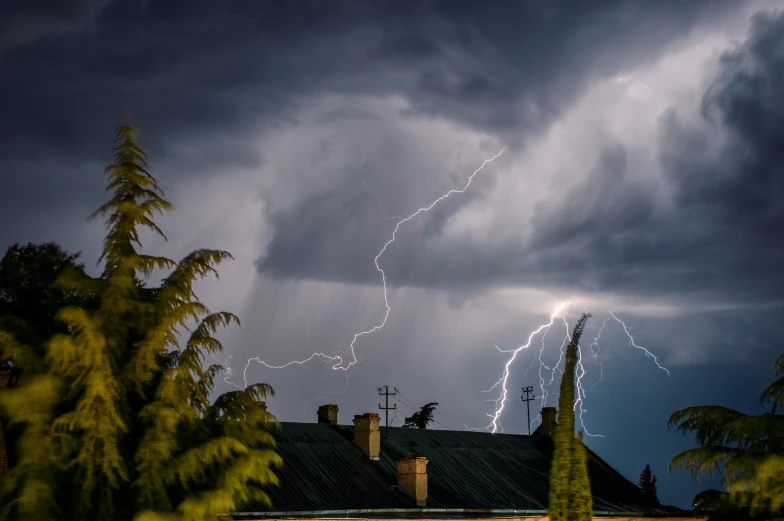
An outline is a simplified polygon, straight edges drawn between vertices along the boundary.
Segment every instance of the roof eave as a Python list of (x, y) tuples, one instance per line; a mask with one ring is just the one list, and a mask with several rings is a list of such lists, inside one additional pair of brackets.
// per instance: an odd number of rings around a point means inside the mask
[[(419, 515), (428, 517), (440, 514), (465, 517), (470, 516), (487, 517), (485, 518), (514, 516), (518, 517), (537, 517), (546, 516), (546, 510), (494, 509), (460, 509), (438, 508), (382, 508), (380, 509), (350, 509), (334, 510), (300, 511), (236, 512), (231, 514), (232, 519), (239, 520), (311, 518), (326, 519), (341, 519), (368, 516), (382, 516), (389, 517)], [(595, 511), (592, 516), (601, 518), (692, 518), (696, 515), (691, 511), (671, 512), (667, 513), (657, 512), (631, 512)]]

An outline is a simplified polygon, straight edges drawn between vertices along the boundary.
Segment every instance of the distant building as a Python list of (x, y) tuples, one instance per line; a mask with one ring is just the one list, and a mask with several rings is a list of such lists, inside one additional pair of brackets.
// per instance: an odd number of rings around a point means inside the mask
[[(556, 408), (544, 408), (542, 425), (533, 435), (493, 434), (483, 432), (390, 428), (388, 438), (383, 438), (378, 413), (368, 413), (353, 417), (353, 426), (338, 424), (338, 405), (325, 405), (318, 410), (318, 423), (283, 423), (275, 435), (285, 467), (277, 470), (281, 485), (268, 490), (273, 507), (250, 507), (249, 511), (232, 514), (235, 519), (249, 520), (420, 519), (467, 520), (508, 519), (545, 520), (548, 501), (549, 475), (553, 451), (552, 432), (555, 425)], [(694, 518), (692, 512), (655, 504), (647, 500), (639, 488), (589, 450), (588, 468), (596, 518), (637, 520), (654, 519), (658, 520)]]

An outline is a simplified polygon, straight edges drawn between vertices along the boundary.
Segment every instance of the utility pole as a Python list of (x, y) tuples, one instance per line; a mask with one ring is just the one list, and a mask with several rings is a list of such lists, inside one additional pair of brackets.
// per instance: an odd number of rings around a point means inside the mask
[(536, 399), (533, 392), (533, 386), (528, 386), (521, 389), (523, 393), (521, 396), (521, 400), (526, 403), (527, 407), (528, 419), (528, 431), (529, 437), (531, 434), (530, 406), (530, 402)]
[(398, 388), (394, 388), (394, 392), (390, 393), (389, 391), (389, 387), (386, 385), (378, 389), (379, 396), (384, 396), (386, 401), (384, 407), (379, 402), (379, 409), (384, 410), (385, 412), (385, 439), (388, 438), (389, 418), (389, 410), (397, 410), (397, 403), (393, 407), (389, 407), (389, 396), (394, 396), (398, 394)]

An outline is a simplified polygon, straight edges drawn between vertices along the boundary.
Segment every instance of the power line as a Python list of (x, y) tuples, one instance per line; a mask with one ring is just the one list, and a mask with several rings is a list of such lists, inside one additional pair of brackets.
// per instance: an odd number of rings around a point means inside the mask
[(526, 403), (527, 408), (528, 422), (528, 435), (531, 436), (531, 430), (530, 407), (530, 402), (536, 399), (533, 386), (528, 386), (521, 389), (523, 393), (521, 396), (521, 400)]
[(395, 411), (391, 420), (390, 419), (390, 423), (393, 427), (397, 418), (398, 410), (399, 409), (395, 409)]
[(399, 396), (398, 400), (402, 399), (404, 401), (400, 403), (402, 403), (408, 407), (415, 410), (419, 408), (413, 405), (414, 404), (398, 391)]
[(378, 392), (379, 396), (384, 396), (386, 401), (384, 407), (379, 402), (379, 409), (380, 409), (385, 411), (385, 438), (388, 438), (389, 418), (389, 410), (397, 410), (397, 404), (390, 408), (389, 405), (389, 397), (397, 395), (399, 391), (397, 388), (394, 388), (394, 392), (390, 393), (388, 385), (378, 388)]

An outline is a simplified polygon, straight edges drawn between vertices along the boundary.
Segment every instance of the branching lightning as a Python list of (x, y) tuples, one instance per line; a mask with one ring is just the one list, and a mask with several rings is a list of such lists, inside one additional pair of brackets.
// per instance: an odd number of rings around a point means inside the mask
[[(250, 363), (254, 361), (263, 366), (270, 369), (283, 369), (293, 365), (302, 365), (315, 359), (320, 359), (333, 362), (332, 369), (346, 371), (358, 362), (355, 351), (356, 342), (363, 336), (369, 335), (383, 328), (388, 320), (391, 310), (388, 299), (386, 274), (378, 262), (388, 247), (396, 240), (398, 231), (402, 225), (421, 214), (429, 211), (440, 202), (455, 194), (462, 194), (469, 188), (475, 176), (483, 170), (486, 165), (501, 156), (506, 149), (505, 145), (499, 153), (489, 159), (484, 160), (480, 166), (469, 176), (462, 188), (450, 190), (427, 206), (420, 208), (408, 216), (397, 221), (391, 237), (383, 246), (374, 259), (375, 268), (381, 275), (385, 308), (384, 316), (380, 323), (370, 329), (355, 334), (349, 346), (348, 363), (344, 364), (344, 357), (340, 355), (330, 355), (320, 352), (315, 352), (303, 360), (296, 360), (280, 365), (270, 365), (259, 357), (255, 357), (248, 360), (243, 373), (243, 380), (246, 388), (248, 384), (247, 373)], [(364, 185), (366, 189), (378, 199), (379, 198)], [(388, 219), (396, 216), (389, 217), (385, 215)]]
[[(225, 373), (224, 382), (231, 386), (240, 390), (244, 390), (242, 387), (230, 381), (230, 380), (235, 374), (234, 370), (232, 369), (230, 365), (232, 361), (232, 357), (233, 356), (229, 355), (225, 362), (222, 364), (224, 368)], [(213, 357), (217, 362), (217, 357), (213, 353)]]
[[(546, 405), (549, 394), (546, 388), (555, 381), (556, 372), (562, 372), (560, 366), (564, 356), (566, 344), (571, 340), (569, 329), (569, 325), (566, 318), (569, 308), (569, 302), (563, 302), (558, 305), (547, 323), (542, 324), (530, 334), (526, 343), (514, 349), (508, 350), (503, 350), (496, 346), (499, 352), (511, 354), (505, 365), (501, 377), (489, 388), (482, 392), (488, 393), (500, 388), (499, 397), (490, 401), (495, 402), (495, 410), (492, 414), (488, 414), (492, 421), (483, 428), (471, 430), (485, 430), (493, 432), (504, 432), (500, 422), (508, 397), (508, 381), (511, 371), (511, 366), (520, 352), (531, 346), (535, 336), (541, 333), (541, 342), (532, 362), (526, 373), (535, 365), (538, 359), (539, 365), (540, 394), (542, 408)], [(612, 319), (620, 323), (629, 340), (629, 345), (644, 352), (647, 357), (653, 358), (658, 368), (666, 372), (670, 376), (669, 370), (660, 364), (658, 358), (646, 348), (637, 344), (625, 323), (611, 312), (607, 318), (602, 322), (597, 335), (590, 344), (590, 352), (593, 360), (587, 369), (583, 364), (583, 349), (578, 345), (579, 354), (576, 378), (577, 394), (574, 405), (574, 409), (578, 414), (579, 421), (583, 431), (588, 436), (599, 437), (603, 435), (590, 433), (585, 425), (584, 416), (588, 411), (584, 408), (585, 396), (584, 377), (593, 365), (598, 365), (601, 370), (599, 380), (592, 385), (599, 383), (603, 377), (603, 366), (599, 359), (599, 340), (603, 330), (608, 321)], [(545, 337), (558, 318), (562, 319), (565, 329), (565, 336), (561, 344), (559, 361), (550, 368), (542, 359), (542, 355), (545, 349)], [(546, 371), (549, 371), (549, 382), (546, 381)], [(537, 415), (533, 421), (539, 419), (541, 415)]]
[(401, 219), (403, 218), (398, 215), (388, 216), (385, 212), (382, 201), (378, 194), (370, 190), (365, 181), (363, 180), (362, 182), (367, 192), (377, 200), (379, 207), (384, 218), (388, 220)]
[(490, 392), (500, 386), (501, 390), (499, 397), (495, 402), (496, 408), (494, 414), (488, 414), (492, 419), (490, 424), (485, 429), (491, 429), (494, 433), (498, 431), (500, 427), (499, 420), (504, 410), (508, 394), (507, 384), (510, 373), (510, 368), (520, 351), (529, 347), (535, 336), (539, 333), (550, 328), (553, 324), (556, 318), (565, 311), (567, 307), (567, 303), (562, 303), (557, 307), (555, 311), (550, 317), (549, 322), (540, 326), (529, 335), (527, 343), (513, 350), (505, 352), (512, 352), (511, 356), (505, 365), (502, 375), (493, 385), (494, 386), (483, 392)]
[[(494, 403), (495, 411), (487, 416), (492, 419), (485, 428), (470, 430), (485, 430), (493, 432), (503, 432), (500, 420), (508, 400), (508, 385), (512, 365), (521, 351), (530, 347), (537, 335), (541, 334), (541, 341), (529, 370), (539, 361), (538, 373), (541, 392), (541, 406), (545, 406), (550, 395), (547, 389), (555, 380), (557, 371), (562, 373), (561, 367), (566, 346), (571, 339), (566, 315), (569, 310), (569, 302), (561, 302), (555, 309), (548, 321), (531, 332), (526, 343), (514, 349), (503, 350), (496, 346), (499, 352), (510, 354), (500, 377), (490, 388), (482, 392), (489, 393), (500, 389), (498, 397), (487, 401)], [(420, 215), (429, 211), (439, 203), (454, 194), (461, 194), (469, 188), (475, 176), (481, 172), (487, 164), (501, 156), (507, 148), (503, 147), (499, 153), (483, 162), (466, 180), (462, 188), (450, 190), (427, 206), (421, 208), (404, 218), (386, 215), (379, 196), (370, 190), (363, 180), (363, 185), (369, 194), (377, 200), (385, 219), (397, 221), (391, 236), (374, 258), (374, 264), (381, 277), (385, 309), (383, 319), (371, 328), (354, 334), (347, 350), (332, 355), (321, 352), (314, 352), (304, 360), (295, 360), (279, 365), (271, 365), (257, 356), (248, 360), (243, 373), (243, 381), (246, 388), (248, 384), (247, 371), (253, 361), (270, 369), (284, 369), (293, 365), (303, 365), (315, 359), (331, 362), (333, 370), (346, 371), (346, 388), (342, 391), (327, 395), (340, 394), (348, 390), (348, 371), (360, 361), (356, 355), (356, 344), (361, 337), (375, 333), (385, 326), (391, 312), (388, 298), (386, 273), (380, 264), (381, 257), (395, 240), (402, 225)], [(589, 436), (602, 436), (598, 434), (591, 434), (585, 427), (584, 415), (588, 411), (584, 408), (585, 396), (584, 377), (595, 364), (600, 367), (600, 376), (593, 386), (603, 380), (603, 366), (599, 359), (600, 350), (599, 339), (610, 318), (620, 323), (629, 339), (629, 345), (644, 352), (646, 356), (652, 358), (658, 367), (670, 375), (669, 370), (661, 365), (657, 357), (644, 347), (637, 344), (625, 323), (611, 312), (602, 323), (596, 336), (590, 344), (591, 364), (586, 368), (583, 364), (583, 349), (578, 345), (579, 355), (576, 379), (577, 392), (574, 406), (584, 433)], [(551, 367), (541, 359), (545, 349), (545, 337), (558, 319), (563, 320), (565, 335), (561, 344), (559, 360)], [(243, 389), (228, 380), (235, 374), (229, 366), (225, 381), (236, 388)], [(649, 88), (636, 81), (640, 86), (652, 93)], [(306, 322), (308, 341), (310, 331)], [(629, 81), (626, 77), (619, 81)], [(541, 417), (536, 415), (534, 422)]]
[(612, 318), (621, 324), (626, 334), (629, 339), (629, 344), (630, 346), (642, 351), (645, 353), (646, 357), (652, 358), (656, 364), (658, 368), (666, 372), (669, 377), (670, 375), (669, 370), (664, 367), (659, 363), (658, 358), (649, 351), (649, 350), (642, 346), (637, 345), (629, 331), (629, 329), (623, 321), (618, 318), (611, 312), (608, 318)]

